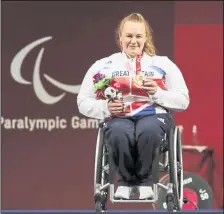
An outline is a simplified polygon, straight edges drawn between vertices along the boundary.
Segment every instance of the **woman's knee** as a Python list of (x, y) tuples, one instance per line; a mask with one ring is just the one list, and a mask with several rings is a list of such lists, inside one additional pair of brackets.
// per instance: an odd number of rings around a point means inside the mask
[(146, 127), (142, 129), (138, 135), (136, 140), (139, 141), (144, 141), (144, 143), (148, 143), (159, 142), (161, 139), (161, 132), (158, 128), (154, 127)]
[(112, 126), (108, 127), (109, 128), (105, 131), (107, 136), (107, 137), (112, 138), (122, 138), (125, 134), (126, 136), (126, 132), (128, 131), (122, 129), (122, 128), (117, 125)]
[(105, 131), (105, 133), (106, 141), (110, 144), (116, 144), (118, 146), (121, 142), (124, 146), (124, 144), (128, 144), (129, 141), (133, 141), (134, 139), (134, 130), (122, 129), (122, 127), (115, 125), (110, 127)]

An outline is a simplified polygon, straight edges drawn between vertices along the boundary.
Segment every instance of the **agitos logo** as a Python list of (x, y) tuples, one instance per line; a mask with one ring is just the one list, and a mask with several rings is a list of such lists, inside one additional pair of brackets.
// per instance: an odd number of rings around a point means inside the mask
[(52, 39), (52, 37), (46, 37), (39, 39), (29, 44), (23, 48), (16, 54), (11, 63), (11, 66), (10, 71), (13, 79), (20, 84), (31, 85), (32, 83), (34, 91), (38, 99), (42, 102), (46, 104), (54, 104), (60, 101), (66, 94), (67, 91), (67, 93), (78, 94), (80, 87), (80, 85), (70, 85), (63, 83), (59, 82), (59, 81), (54, 79), (48, 75), (47, 74), (43, 74), (44, 78), (56, 87), (62, 90), (61, 94), (57, 96), (54, 96), (50, 95), (44, 87), (40, 77), (40, 67), (43, 55), (45, 49), (41, 48), (37, 56), (34, 66), (32, 81), (32, 82), (28, 81), (22, 77), (22, 73), (21, 68), (23, 62), (25, 58), (34, 48), (43, 43)]

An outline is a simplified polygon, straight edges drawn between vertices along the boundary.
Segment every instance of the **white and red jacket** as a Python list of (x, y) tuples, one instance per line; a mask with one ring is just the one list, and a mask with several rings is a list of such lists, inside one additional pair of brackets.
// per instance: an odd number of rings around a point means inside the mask
[(188, 90), (184, 80), (182, 74), (176, 65), (166, 56), (150, 56), (145, 53), (141, 56), (140, 65), (141, 73), (147, 78), (151, 78), (157, 82), (159, 87), (154, 95), (148, 95), (147, 92), (141, 89), (135, 84), (136, 72), (139, 64), (136, 60), (136, 58), (128, 58), (126, 54), (121, 52), (113, 54), (110, 56), (97, 61), (93, 64), (87, 72), (82, 83), (77, 99), (77, 102), (80, 113), (88, 117), (104, 120), (103, 119), (110, 117), (110, 113), (107, 106), (108, 102), (107, 100), (102, 100), (96, 99), (96, 95), (94, 92), (93, 76), (98, 72), (103, 74), (107, 77), (114, 77), (116, 81), (120, 83), (120, 87), (119, 90), (122, 91), (124, 103), (125, 103), (126, 109), (124, 113), (121, 114), (124, 116), (130, 116), (147, 115), (161, 113), (165, 113), (169, 110), (174, 111), (183, 111), (189, 106), (189, 99)]

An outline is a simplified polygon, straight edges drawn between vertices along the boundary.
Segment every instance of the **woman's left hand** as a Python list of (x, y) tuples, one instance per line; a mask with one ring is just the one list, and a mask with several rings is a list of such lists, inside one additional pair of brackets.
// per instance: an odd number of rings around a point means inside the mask
[(142, 84), (141, 88), (148, 92), (148, 94), (153, 95), (157, 92), (157, 87), (158, 87), (157, 83), (150, 78), (145, 78), (142, 83)]

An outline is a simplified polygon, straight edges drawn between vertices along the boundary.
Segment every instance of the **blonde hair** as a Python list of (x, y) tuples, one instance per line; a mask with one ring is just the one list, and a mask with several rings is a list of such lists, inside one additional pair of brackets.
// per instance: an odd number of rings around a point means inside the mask
[(120, 42), (120, 38), (123, 27), (126, 22), (129, 21), (142, 23), (145, 25), (146, 35), (146, 41), (143, 50), (145, 52), (149, 55), (152, 56), (156, 55), (156, 51), (157, 53), (152, 37), (152, 30), (149, 24), (141, 14), (137, 13), (132, 13), (121, 20), (120, 23), (117, 28), (116, 33), (116, 37), (117, 43), (120, 49), (122, 49), (121, 43)]

